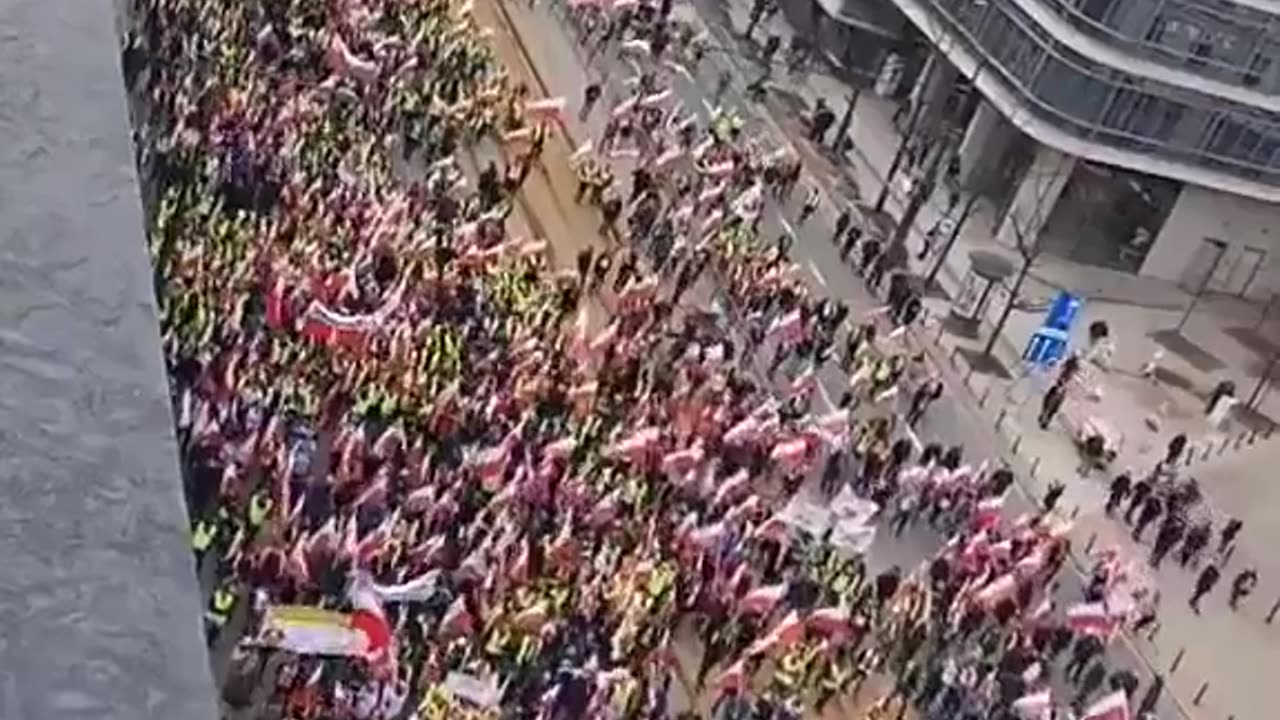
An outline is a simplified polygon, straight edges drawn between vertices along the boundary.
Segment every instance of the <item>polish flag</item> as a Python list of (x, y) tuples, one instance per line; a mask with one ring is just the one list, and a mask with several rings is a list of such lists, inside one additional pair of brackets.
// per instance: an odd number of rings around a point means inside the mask
[(476, 454), (473, 458), (471, 464), (480, 480), (482, 485), (486, 490), (493, 491), (497, 489), (506, 471), (511, 449), (504, 440), (499, 446), (486, 449)]
[(682, 476), (697, 468), (703, 462), (704, 452), (700, 445), (695, 446), (666, 454), (662, 462), (662, 471), (669, 475)]
[(1049, 720), (1052, 711), (1051, 692), (1047, 687), (1037, 692), (1026, 694), (1012, 703), (1012, 710), (1023, 720)]
[(755, 642), (747, 651), (748, 656), (780, 654), (804, 638), (805, 626), (797, 611), (792, 610), (766, 635)]
[(1014, 596), (1017, 590), (1017, 580), (1013, 574), (1003, 574), (981, 589), (974, 595), (976, 601), (988, 606), (994, 606), (1003, 600)]
[(1081, 603), (1069, 608), (1066, 612), (1067, 625), (1074, 631), (1083, 634), (1103, 637), (1108, 636), (1116, 630), (1118, 625), (1118, 620), (1108, 609), (1105, 603)]
[(442, 636), (448, 638), (470, 636), (474, 631), (474, 619), (466, 608), (462, 595), (458, 596), (452, 603), (441, 621), (440, 632)]
[(802, 318), (799, 309), (776, 319), (765, 332), (768, 337), (778, 337), (780, 342), (791, 344), (800, 340), (803, 334)]
[(636, 98), (632, 97), (618, 104), (611, 112), (611, 118), (618, 118), (623, 116), (632, 111), (635, 107), (637, 102)]
[(279, 329), (284, 327), (288, 321), (287, 308), (285, 301), (286, 283), (283, 277), (276, 277), (266, 298), (265, 320), (268, 326), (273, 329)]
[(783, 441), (776, 444), (770, 454), (770, 459), (791, 470), (799, 469), (803, 465), (808, 448), (807, 442), (803, 438)]
[(549, 616), (545, 602), (539, 602), (513, 616), (511, 622), (513, 627), (526, 632), (539, 632)]
[(1081, 720), (1130, 720), (1130, 713), (1128, 699), (1123, 690), (1117, 690), (1101, 699), (1089, 707), (1084, 713)]
[(543, 457), (557, 460), (565, 460), (569, 458), (576, 446), (576, 440), (572, 438), (562, 438), (546, 446), (544, 449)]
[(673, 163), (683, 155), (683, 152), (677, 147), (666, 151), (655, 160), (655, 165), (661, 169)]
[(772, 517), (756, 528), (752, 533), (752, 537), (756, 537), (761, 539), (774, 541), (780, 544), (786, 541), (790, 535), (790, 531), (785, 521), (777, 517)]
[(814, 611), (807, 620), (809, 627), (815, 631), (828, 636), (839, 638), (848, 634), (851, 629), (851, 616), (847, 610), (837, 607), (827, 607)]
[(385, 669), (393, 667), (396, 659), (394, 648), (394, 634), (385, 614), (381, 601), (368, 580), (361, 578), (354, 581), (348, 593), (353, 609), (349, 621), (352, 628), (365, 636), (363, 656), (371, 665)]
[(566, 106), (566, 101), (564, 97), (554, 97), (526, 103), (525, 108), (526, 114), (538, 120), (560, 122), (563, 118), (564, 110)]
[(669, 88), (661, 92), (649, 95), (644, 97), (639, 100), (639, 106), (645, 108), (652, 108), (660, 105), (673, 96), (673, 91)]
[(702, 550), (709, 549), (727, 531), (723, 522), (718, 522), (713, 524), (693, 530), (688, 536), (691, 543)]
[(746, 672), (745, 661), (740, 659), (720, 674), (714, 685), (716, 689), (722, 692), (742, 692), (746, 687), (748, 680)]
[(631, 461), (636, 461), (643, 458), (657, 443), (661, 432), (656, 428), (646, 428), (636, 432), (620, 441), (612, 449), (613, 453)]
[(745, 469), (736, 473), (727, 480), (717, 491), (713, 500), (713, 505), (721, 505), (727, 502), (733, 501), (745, 491), (749, 489), (749, 475)]
[(755, 419), (748, 417), (735, 425), (726, 432), (723, 437), (724, 443), (728, 445), (744, 445), (753, 442), (758, 438), (760, 429), (760, 423)]
[(739, 610), (744, 613), (755, 614), (767, 614), (786, 596), (786, 584), (782, 583), (777, 585), (757, 587), (746, 594), (739, 603)]
[(1001, 511), (1004, 504), (1004, 495), (983, 499), (977, 503), (973, 519), (973, 527), (980, 529), (991, 529), (999, 525)]

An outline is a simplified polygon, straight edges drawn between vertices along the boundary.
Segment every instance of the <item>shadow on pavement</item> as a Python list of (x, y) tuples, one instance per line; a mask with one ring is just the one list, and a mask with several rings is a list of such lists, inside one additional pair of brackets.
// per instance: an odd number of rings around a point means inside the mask
[(1219, 359), (1174, 329), (1152, 331), (1149, 336), (1165, 349), (1181, 358), (1202, 372), (1210, 373), (1226, 367)]
[(957, 351), (965, 360), (975, 373), (996, 377), (1005, 380), (1012, 380), (1012, 375), (1005, 365), (991, 355), (985, 354), (979, 350), (965, 347), (961, 347)]

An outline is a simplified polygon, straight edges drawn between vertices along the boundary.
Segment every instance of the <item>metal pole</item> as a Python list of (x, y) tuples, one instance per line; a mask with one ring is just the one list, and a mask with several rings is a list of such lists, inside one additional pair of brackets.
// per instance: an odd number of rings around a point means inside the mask
[(1209, 283), (1221, 262), (1225, 252), (1219, 252), (1213, 264), (1205, 275), (1198, 287), (1191, 301), (1175, 329), (1175, 332), (1180, 333), (1191, 316), (1195, 308), (1206, 290)]
[(843, 146), (843, 141), (849, 130), (853, 117), (857, 101), (860, 93), (858, 87), (852, 87), (848, 98), (847, 107), (839, 124), (837, 132), (833, 141), (833, 146), (839, 153)]
[(1257, 404), (1261, 399), (1265, 388), (1269, 382), (1275, 367), (1280, 360), (1280, 353), (1273, 355), (1246, 403), (1246, 407), (1250, 409), (1257, 409)]
[[(907, 126), (901, 141), (898, 145), (885, 178), (884, 184), (874, 206), (876, 212), (882, 212), (890, 191), (895, 176), (905, 156), (907, 148), (914, 135), (924, 107), (926, 103), (922, 100), (913, 104), (908, 119)], [(933, 61), (936, 62), (940, 55), (936, 49), (933, 52)]]
[(953, 226), (943, 247), (928, 274), (924, 284), (926, 288), (930, 287), (935, 281), (945, 263), (950, 251), (957, 240), (963, 226), (973, 211), (979, 198), (979, 193), (975, 190), (966, 200), (959, 216)]

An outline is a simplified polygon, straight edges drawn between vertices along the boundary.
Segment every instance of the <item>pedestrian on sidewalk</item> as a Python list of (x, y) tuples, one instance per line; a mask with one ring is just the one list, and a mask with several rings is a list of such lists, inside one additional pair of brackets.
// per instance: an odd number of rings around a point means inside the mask
[(817, 144), (825, 144), (825, 134), (835, 122), (835, 114), (827, 105), (824, 99), (818, 98), (810, 123), (808, 136), (809, 140)]
[(1136, 542), (1140, 542), (1143, 533), (1146, 527), (1156, 520), (1163, 511), (1163, 504), (1157, 495), (1149, 495), (1145, 500), (1143, 504), (1136, 524), (1131, 535), (1132, 539)]
[(1177, 544), (1181, 540), (1184, 533), (1184, 524), (1180, 517), (1173, 515), (1169, 515), (1159, 529), (1149, 559), (1149, 564), (1154, 568), (1158, 568), (1166, 556)]
[(1256, 571), (1250, 566), (1235, 576), (1232, 583), (1232, 588), (1229, 603), (1230, 608), (1233, 612), (1237, 610), (1240, 601), (1246, 599), (1253, 591), (1256, 587), (1258, 579)]
[(1187, 533), (1179, 553), (1179, 565), (1185, 568), (1189, 565), (1194, 567), (1198, 562), (1200, 554), (1209, 543), (1212, 535), (1212, 529), (1211, 520), (1205, 519), (1191, 528)]
[(840, 244), (840, 254), (841, 260), (847, 261), (852, 254), (863, 234), (862, 228), (858, 224), (853, 224), (845, 233), (843, 239)]
[(1236, 518), (1231, 518), (1223, 528), (1220, 535), (1220, 539), (1217, 551), (1218, 556), (1225, 556), (1229, 548), (1234, 545), (1235, 540), (1243, 526), (1243, 522)]
[(1220, 572), (1216, 565), (1211, 563), (1202, 571), (1196, 582), (1195, 589), (1193, 594), (1189, 601), (1189, 606), (1198, 614), (1200, 614), (1199, 604), (1202, 598), (1210, 592), (1216, 585), (1220, 578)]
[(913, 393), (910, 406), (905, 418), (907, 424), (913, 427), (922, 419), (930, 404), (940, 398), (944, 388), (942, 381), (935, 377), (928, 380), (917, 388)]
[(1043, 509), (1045, 513), (1051, 513), (1055, 508), (1066, 488), (1066, 485), (1059, 481), (1055, 480), (1051, 481), (1045, 494), (1042, 499)]
[(1077, 691), (1072, 704), (1076, 707), (1083, 707), (1089, 700), (1101, 687), (1106, 679), (1107, 670), (1102, 660), (1098, 660), (1090, 665), (1081, 678)]
[(1038, 425), (1043, 430), (1048, 430), (1053, 419), (1060, 410), (1065, 398), (1066, 391), (1063, 383), (1059, 382), (1053, 385), (1046, 393), (1042, 401), (1042, 405), (1038, 418)]
[(1115, 477), (1110, 486), (1108, 499), (1104, 509), (1105, 514), (1109, 516), (1118, 508), (1121, 503), (1128, 495), (1130, 491), (1132, 483), (1130, 473), (1126, 470)]
[(1187, 436), (1183, 433), (1179, 433), (1172, 438), (1167, 447), (1166, 455), (1163, 461), (1163, 466), (1166, 468), (1176, 467), (1177, 463), (1181, 458), (1188, 442)]
[(1152, 486), (1149, 478), (1145, 478), (1134, 484), (1128, 507), (1123, 518), (1127, 524), (1132, 524), (1135, 513), (1144, 506), (1146, 500), (1152, 491)]
[[(838, 245), (852, 222), (852, 209), (846, 205), (837, 218), (832, 238), (832, 243)], [(843, 259), (846, 253), (841, 253)]]
[(811, 184), (809, 187), (797, 220), (797, 226), (803, 226), (809, 218), (813, 216), (820, 204), (821, 198), (821, 192), (816, 184)]
[(580, 121), (585, 122), (596, 104), (602, 96), (602, 90), (601, 86), (597, 81), (589, 84), (584, 88), (582, 106), (578, 115)]

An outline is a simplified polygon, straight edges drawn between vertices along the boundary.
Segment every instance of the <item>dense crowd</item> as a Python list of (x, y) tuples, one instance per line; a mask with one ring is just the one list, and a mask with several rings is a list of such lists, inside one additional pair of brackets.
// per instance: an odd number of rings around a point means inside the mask
[[(787, 239), (761, 239), (757, 223), (765, 203), (785, 201), (800, 174), (796, 159), (761, 148), (727, 112), (706, 127), (670, 108), (669, 5), (627, 4), (592, 21), (607, 29), (595, 42), (634, 53), (645, 68), (622, 101), (608, 108), (610, 129), (578, 158), (582, 201), (599, 206), (604, 231), (627, 241), (618, 253), (584, 251), (570, 272), (554, 273), (547, 241), (515, 234), (514, 201), (564, 108), (556, 99), (538, 98), (499, 67), (467, 5), (445, 0), (343, 0), (331, 2), (156, 0), (137, 5), (124, 63), (135, 94), (155, 267), (197, 559), (214, 584), (205, 624), (211, 646), (236, 645), (225, 700), (235, 710), (263, 700), (284, 718), (667, 718), (682, 646), (701, 650), (693, 689), (709, 688), (719, 718), (800, 718), (887, 672), (894, 690), (870, 711), (904, 713), (910, 701), (932, 717), (1047, 717), (1048, 662), (1071, 646), (1080, 707), (1098, 698), (1101, 639), (1115, 627), (1050, 612), (1049, 595), (1066, 550), (1061, 521), (1048, 514), (1006, 523), (998, 515), (1011, 473), (966, 465), (960, 448), (917, 447), (901, 433), (942, 389), (935, 379), (913, 388), (905, 423), (887, 409), (916, 359), (875, 334), (880, 317), (852, 323), (844, 303), (811, 296), (791, 268)], [(834, 507), (866, 507), (898, 529), (928, 522), (951, 541), (927, 568), (870, 573), (831, 512), (816, 527), (791, 513), (811, 477)], [(715, 323), (684, 300), (698, 284), (720, 288), (743, 335)], [(834, 365), (849, 374), (849, 389), (828, 415), (812, 409), (817, 370)], [(624, 191), (609, 168), (619, 150), (645, 160)], [(888, 327), (911, 321), (910, 296), (891, 298)], [(477, 147), (500, 147), (502, 164), (477, 161)], [(1132, 693), (1128, 678), (1111, 676), (1113, 690)], [(696, 56), (694, 40), (680, 34), (676, 44)]]

